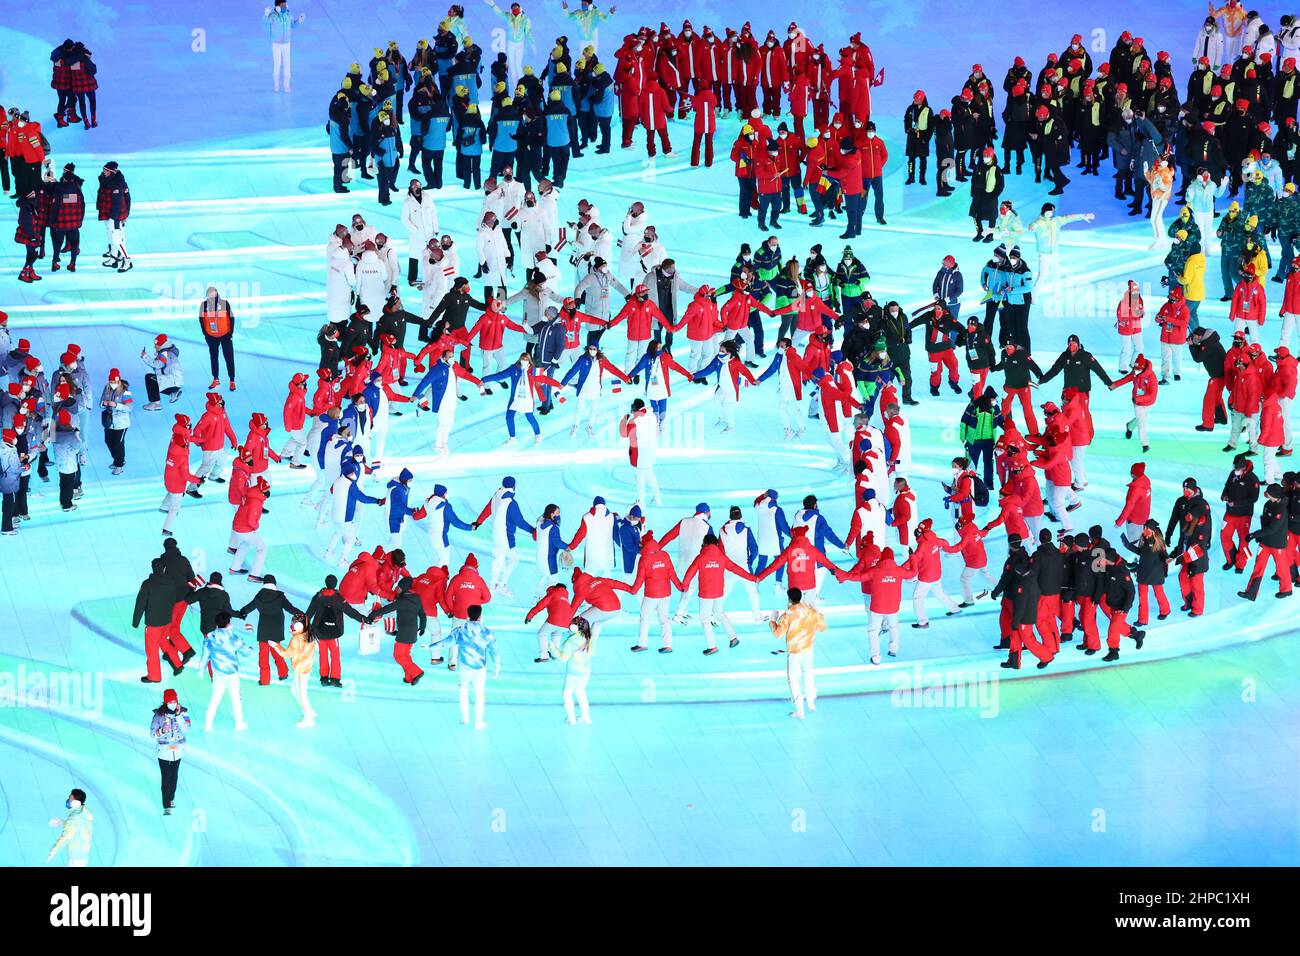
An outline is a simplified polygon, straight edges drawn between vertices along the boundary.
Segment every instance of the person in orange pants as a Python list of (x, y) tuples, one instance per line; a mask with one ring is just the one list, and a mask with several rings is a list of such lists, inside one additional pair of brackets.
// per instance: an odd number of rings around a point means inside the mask
[(1011, 534), (1008, 538), (1010, 551), (1000, 579), (993, 592), (993, 597), (1010, 594), (1010, 614), (1009, 657), (1000, 667), (1020, 670), (1022, 650), (1026, 648), (1038, 659), (1037, 668), (1045, 669), (1056, 654), (1053, 648), (1033, 635), (1038, 618), (1039, 593), (1035, 570), (1029, 555), (1020, 545), (1019, 537)]
[(1220, 498), (1226, 504), (1220, 540), (1225, 559), (1223, 571), (1235, 567), (1238, 574), (1243, 573), (1249, 556), (1247, 543), (1256, 504), (1259, 498), (1261, 488), (1259, 479), (1253, 471), (1253, 464), (1244, 453), (1234, 457), (1233, 468), (1226, 481)]
[(1187, 478), (1183, 484), (1183, 497), (1175, 504), (1174, 515), (1178, 522), (1179, 542), (1171, 557), (1179, 567), (1179, 580), (1183, 601), (1182, 610), (1195, 618), (1204, 612), (1204, 577), (1209, 567), (1209, 550), (1212, 538), (1212, 522), (1210, 510), (1193, 478)]
[(1066, 564), (1064, 556), (1053, 542), (1050, 529), (1041, 529), (1039, 537), (1039, 545), (1031, 560), (1039, 593), (1035, 625), (1043, 645), (1053, 656), (1060, 651), (1061, 639), (1058, 620), (1061, 612), (1061, 595), (1066, 577)]
[(1120, 644), (1122, 637), (1133, 637), (1139, 650), (1143, 646), (1144, 632), (1129, 625), (1127, 618), (1135, 599), (1135, 591), (1131, 571), (1126, 562), (1111, 548), (1106, 551), (1104, 559), (1105, 567), (1101, 584), (1101, 608), (1108, 618), (1107, 639), (1108, 650), (1103, 660), (1109, 662), (1118, 661)]
[(1076, 625), (1082, 632), (1083, 640), (1074, 646), (1089, 656), (1100, 650), (1100, 638), (1096, 621), (1097, 604), (1095, 598), (1097, 583), (1097, 574), (1091, 549), (1091, 540), (1088, 534), (1080, 532), (1070, 539), (1073, 547), (1069, 554), (1071, 573), (1071, 586), (1073, 594), (1073, 621), (1067, 631), (1067, 636), (1071, 636)]

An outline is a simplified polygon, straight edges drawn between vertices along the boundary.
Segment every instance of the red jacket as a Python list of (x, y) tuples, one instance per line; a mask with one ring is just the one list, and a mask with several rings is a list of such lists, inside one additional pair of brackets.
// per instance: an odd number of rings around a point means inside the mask
[(839, 180), (842, 191), (847, 196), (855, 196), (863, 193), (864, 166), (865, 156), (864, 151), (859, 150), (848, 154), (842, 153), (826, 160), (830, 165), (828, 172), (832, 178)]
[(722, 306), (719, 316), (724, 327), (729, 331), (738, 332), (748, 327), (749, 315), (751, 311), (756, 310), (770, 316), (776, 314), (755, 297), (742, 289), (734, 288), (726, 303)]
[(516, 323), (504, 314), (494, 311), (488, 311), (481, 315), (469, 329), (466, 337), (471, 340), (477, 335), (479, 348), (484, 351), (494, 351), (503, 347), (504, 330), (508, 328), (517, 332), (525, 332), (524, 327)]
[(784, 50), (780, 45), (770, 46), (765, 42), (759, 49), (760, 69), (760, 81), (762, 86), (766, 88), (780, 87), (786, 83), (789, 75), (789, 68)]
[(1161, 327), (1160, 342), (1175, 345), (1187, 344), (1187, 332), (1190, 320), (1190, 312), (1184, 300), (1180, 299), (1176, 301), (1168, 301), (1163, 304), (1157, 314), (1157, 324)]
[(200, 480), (191, 473), (188, 465), (189, 449), (187, 444), (178, 444), (174, 441), (169, 443), (167, 453), (164, 474), (164, 483), (167, 493), (178, 494), (184, 493), (188, 484), (195, 484)]
[(978, 526), (974, 521), (965, 524), (959, 533), (959, 540), (951, 545), (945, 540), (939, 538), (938, 543), (941, 549), (947, 553), (961, 553), (966, 568), (977, 569), (985, 568), (988, 562), (983, 540), (986, 531)]
[(1019, 495), (1013, 492), (1005, 495), (1001, 495), (998, 502), (1000, 510), (998, 515), (982, 529), (985, 534), (999, 525), (1003, 525), (1009, 537), (1013, 534), (1018, 535), (1024, 540), (1028, 538), (1029, 533), (1027, 524), (1024, 520), (1022, 501)]
[(1040, 486), (1032, 467), (1025, 466), (1017, 470), (1013, 469), (1013, 486), (1021, 504), (1021, 511), (1024, 517), (1041, 517), (1044, 513), (1044, 505)]
[(467, 620), (469, 606), (488, 604), (491, 599), (491, 593), (479, 573), (477, 567), (477, 557), (470, 553), (460, 571), (448, 582), (443, 606), (448, 615), (459, 620)]
[(1265, 322), (1266, 308), (1266, 291), (1256, 278), (1242, 278), (1234, 290), (1230, 307), (1229, 320), (1253, 321), (1261, 325)]
[(726, 328), (720, 318), (719, 309), (715, 301), (708, 296), (697, 293), (687, 307), (681, 320), (670, 327), (674, 332), (684, 327), (687, 331), (687, 338), (692, 341), (707, 341)]
[(1300, 315), (1300, 270), (1292, 270), (1287, 276), (1284, 291), (1283, 302), (1279, 315), (1289, 314)]
[(310, 413), (314, 418), (320, 415), (339, 404), (337, 393), (332, 382), (321, 378), (312, 399)]
[(778, 568), (786, 567), (789, 587), (804, 590), (814, 590), (816, 584), (815, 567), (821, 566), (838, 574), (839, 570), (825, 555), (808, 540), (806, 526), (792, 528), (789, 542), (782, 552), (757, 578), (761, 580), (775, 573)]
[(717, 599), (723, 596), (726, 572), (730, 572), (747, 581), (756, 581), (756, 577), (737, 565), (727, 557), (721, 544), (712, 544), (704, 546), (688, 568), (682, 580), (683, 590), (689, 587), (698, 574), (698, 594), (701, 599)]
[(1151, 518), (1151, 481), (1145, 474), (1145, 463), (1137, 462), (1132, 467), (1132, 478), (1128, 485), (1124, 507), (1114, 523), (1117, 527), (1126, 523), (1141, 525)]
[(1158, 390), (1158, 380), (1153, 367), (1148, 363), (1143, 371), (1139, 372), (1135, 369), (1113, 383), (1113, 388), (1117, 388), (1123, 384), (1132, 383), (1132, 399), (1135, 406), (1144, 407), (1149, 407), (1155, 404)]
[(1272, 387), (1277, 390), (1281, 398), (1294, 399), (1297, 387), (1297, 360), (1285, 346), (1279, 346), (1276, 350), (1276, 366), (1271, 382)]
[(762, 195), (773, 195), (780, 192), (784, 168), (779, 166), (765, 151), (756, 157), (754, 163), (754, 175), (758, 193)]
[(204, 451), (217, 451), (222, 450), (225, 440), (228, 440), (231, 448), (238, 447), (237, 437), (233, 430), (224, 407), (210, 400), (194, 429), (191, 438)]
[(621, 607), (615, 590), (617, 585), (622, 590), (622, 583), (609, 578), (594, 575), (575, 569), (573, 580), (574, 587), (572, 604), (574, 608), (581, 609), (584, 604), (601, 611), (615, 611)]
[(1280, 404), (1280, 394), (1275, 390), (1271, 390), (1264, 399), (1261, 407), (1258, 443), (1262, 446), (1274, 448), (1279, 448), (1284, 445), (1285, 437), (1285, 423)]
[(853, 580), (862, 582), (863, 591), (871, 595), (869, 610), (877, 614), (894, 614), (899, 611), (903, 581), (914, 578), (916, 574), (910, 562), (901, 567), (895, 562), (892, 549), (887, 548), (882, 551), (878, 560), (872, 565), (867, 564), (869, 556), (865, 556), (853, 570), (836, 575), (840, 581)]
[(643, 591), (645, 598), (665, 598), (670, 596), (674, 587), (678, 592), (686, 589), (675, 573), (670, 557), (650, 534), (646, 534), (642, 539), (635, 580), (630, 586), (623, 585), (618, 589), (625, 589), (631, 593)]
[(233, 522), (233, 531), (242, 534), (258, 531), (266, 496), (256, 485), (251, 485), (246, 488), (241, 502), (235, 514)]
[(649, 299), (641, 300), (634, 296), (629, 298), (624, 306), (610, 322), (609, 329), (626, 320), (628, 324), (627, 337), (629, 341), (646, 341), (650, 339), (653, 323), (657, 321), (663, 327), (672, 328), (657, 305)]
[(563, 628), (568, 628), (572, 622), (573, 614), (573, 604), (570, 600), (566, 586), (562, 584), (556, 584), (549, 587), (544, 595), (525, 616), (525, 623), (530, 622), (535, 615), (545, 610), (547, 624)]
[(414, 579), (411, 589), (420, 599), (423, 608), (428, 618), (436, 617), (445, 600), (445, 592), (448, 579), (448, 569), (441, 566), (431, 566), (422, 574)]
[(232, 464), (228, 487), (228, 502), (237, 507), (242, 503), (244, 492), (247, 487), (252, 476), (251, 470), (248, 464), (240, 458), (236, 457)]
[(269, 466), (268, 459), (280, 462), (282, 457), (269, 446), (269, 428), (261, 428), (250, 426), (249, 432), (245, 442), (244, 447), (252, 453), (253, 459), (252, 470), (254, 474), (260, 474), (266, 471)]
[(914, 570), (919, 581), (923, 583), (939, 581), (942, 573), (940, 541), (937, 535), (929, 531), (918, 531), (915, 547), (907, 565)]
[(640, 94), (639, 111), (639, 118), (642, 125), (647, 129), (662, 130), (666, 128), (669, 109), (666, 93), (657, 80), (651, 79), (644, 84)]
[(873, 137), (867, 136), (859, 146), (858, 155), (861, 155), (862, 173), (863, 178), (875, 178), (884, 176), (884, 169), (888, 159), (888, 151), (883, 139), (878, 135)]
[(691, 97), (691, 108), (694, 113), (694, 133), (711, 135), (717, 131), (716, 113), (718, 105), (717, 97), (707, 87), (702, 89)]
[(1116, 310), (1117, 322), (1117, 330), (1120, 335), (1134, 335), (1141, 331), (1145, 310), (1144, 302), (1135, 281), (1130, 280), (1128, 289), (1121, 298)]
[(372, 553), (364, 552), (350, 564), (339, 585), (339, 593), (348, 604), (358, 605), (364, 603), (369, 595), (378, 593), (378, 562)]
[(283, 419), (285, 430), (289, 432), (295, 432), (304, 427), (306, 419), (306, 391), (305, 384), (301, 386), (291, 384), (286, 399), (283, 410)]

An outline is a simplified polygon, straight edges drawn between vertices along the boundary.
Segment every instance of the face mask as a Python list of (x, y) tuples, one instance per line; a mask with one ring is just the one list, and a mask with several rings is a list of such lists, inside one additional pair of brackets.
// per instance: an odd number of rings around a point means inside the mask
[(172, 703), (168, 703), (167, 708), (170, 711), (174, 712), (177, 710), (178, 704), (174, 702), (170, 702)]

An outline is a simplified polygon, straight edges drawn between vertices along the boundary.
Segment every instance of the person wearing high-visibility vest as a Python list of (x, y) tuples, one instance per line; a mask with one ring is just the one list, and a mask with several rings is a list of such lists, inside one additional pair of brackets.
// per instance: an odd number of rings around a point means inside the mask
[(216, 287), (208, 287), (206, 297), (200, 308), (200, 319), (201, 329), (209, 351), (212, 380), (209, 389), (218, 388), (220, 383), (218, 353), (223, 355), (231, 392), (236, 389), (233, 338), (234, 316), (228, 300), (221, 297)]

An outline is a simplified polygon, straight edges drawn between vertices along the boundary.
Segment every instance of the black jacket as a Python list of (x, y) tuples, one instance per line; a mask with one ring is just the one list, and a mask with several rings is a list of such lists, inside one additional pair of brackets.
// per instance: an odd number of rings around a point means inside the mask
[(1243, 473), (1239, 476), (1235, 469), (1229, 474), (1220, 499), (1226, 503), (1225, 516), (1252, 516), (1260, 494), (1260, 482), (1249, 462)]
[(208, 584), (201, 588), (191, 591), (184, 599), (186, 603), (191, 605), (197, 603), (199, 609), (201, 634), (206, 635), (216, 630), (215, 616), (222, 612), (235, 616), (228, 592), (220, 585)]
[(1152, 540), (1144, 537), (1135, 543), (1129, 541), (1121, 535), (1121, 541), (1126, 548), (1137, 556), (1136, 583), (1140, 586), (1162, 586), (1166, 580), (1168, 568), (1166, 550), (1157, 551)]
[(1108, 606), (1114, 611), (1127, 612), (1133, 605), (1135, 593), (1131, 572), (1126, 563), (1121, 559), (1116, 563), (1107, 565), (1102, 579), (1101, 590)]
[(324, 588), (313, 595), (305, 614), (308, 625), (313, 635), (318, 639), (332, 640), (340, 638), (344, 634), (345, 616), (350, 617), (360, 623), (366, 623), (366, 618), (345, 602), (337, 590)]
[(449, 329), (458, 330), (465, 327), (469, 309), (472, 307), (480, 311), (487, 311), (487, 305), (474, 297), (468, 292), (453, 288), (444, 295), (432, 312), (425, 320), (425, 324), (430, 326), (441, 318), (447, 319)]
[(425, 631), (427, 624), (427, 617), (419, 597), (413, 592), (409, 590), (398, 595), (396, 599), (387, 605), (372, 612), (373, 616), (377, 617), (396, 611), (396, 632), (394, 639), (396, 643), (413, 644)]
[(142, 582), (136, 599), (132, 622), (132, 628), (138, 627), (143, 619), (146, 627), (162, 627), (170, 625), (173, 610), (177, 601), (175, 587), (163, 571), (152, 574)]
[(1188, 346), (1191, 357), (1204, 366), (1209, 377), (1214, 378), (1223, 378), (1226, 355), (1217, 331), (1211, 331), (1198, 343), (1193, 339), (1189, 339)]
[(1056, 547), (1048, 545), (1038, 547), (1033, 554), (1032, 563), (1040, 595), (1048, 597), (1059, 596), (1066, 578), (1065, 557)]
[(1062, 352), (1050, 368), (1040, 378), (1040, 382), (1049, 381), (1059, 373), (1064, 372), (1064, 387), (1076, 389), (1081, 392), (1089, 392), (1091, 388), (1091, 377), (1094, 373), (1109, 387), (1112, 381), (1102, 366), (1090, 352), (1080, 347), (1078, 351), (1071, 353), (1068, 349)]
[(1286, 546), (1287, 540), (1287, 528), (1288, 522), (1286, 505), (1285, 501), (1276, 501), (1267, 500), (1261, 513), (1260, 528), (1250, 536), (1262, 547), (1275, 548), (1282, 548)]
[(258, 591), (254, 598), (237, 612), (237, 616), (243, 619), (253, 610), (258, 611), (257, 642), (280, 642), (284, 639), (285, 629), (285, 616), (303, 613), (291, 603), (284, 593), (274, 586), (266, 586)]
[(1031, 372), (1041, 381), (1043, 373), (1026, 350), (1018, 347), (1014, 353), (1008, 355), (1004, 350), (998, 353), (998, 361), (989, 368), (994, 371), (1003, 371), (1005, 387), (1013, 389), (1029, 388), (1030, 383), (1029, 376)]

